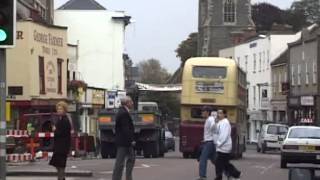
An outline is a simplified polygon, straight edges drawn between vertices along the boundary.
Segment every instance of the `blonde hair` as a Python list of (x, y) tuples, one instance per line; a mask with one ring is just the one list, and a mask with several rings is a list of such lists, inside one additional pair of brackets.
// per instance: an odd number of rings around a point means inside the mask
[(65, 101), (61, 101), (56, 104), (56, 109), (58, 109), (58, 107), (62, 107), (66, 113), (67, 111), (68, 113), (68, 105)]

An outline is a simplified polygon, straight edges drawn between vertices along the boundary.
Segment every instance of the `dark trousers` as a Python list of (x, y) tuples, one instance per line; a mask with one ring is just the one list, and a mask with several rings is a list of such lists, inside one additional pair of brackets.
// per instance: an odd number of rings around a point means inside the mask
[(214, 145), (213, 141), (209, 141), (211, 142), (204, 142), (203, 146), (202, 144), (202, 149), (199, 162), (199, 176), (202, 177), (206, 177), (207, 173), (207, 161), (210, 160), (214, 165), (216, 152), (215, 143)]
[(217, 152), (216, 165), (215, 163), (216, 169), (216, 176), (215, 180), (222, 180), (223, 172), (224, 172), (229, 176), (236, 178), (240, 178), (239, 177), (241, 173), (239, 170), (238, 170), (230, 163), (231, 155), (230, 153), (225, 153)]
[(117, 154), (116, 161), (114, 167), (113, 173), (112, 180), (122, 180), (122, 175), (125, 164), (126, 166), (126, 180), (132, 180), (132, 172), (134, 167), (135, 161), (135, 152), (133, 147), (118, 147), (117, 150)]

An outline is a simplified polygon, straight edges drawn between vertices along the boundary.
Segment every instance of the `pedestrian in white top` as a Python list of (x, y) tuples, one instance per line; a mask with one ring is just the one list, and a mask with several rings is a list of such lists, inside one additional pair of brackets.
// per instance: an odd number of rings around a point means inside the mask
[(207, 171), (207, 161), (210, 160), (214, 165), (216, 151), (214, 150), (216, 149), (214, 141), (215, 139), (215, 118), (211, 115), (212, 109), (208, 106), (206, 106), (202, 108), (202, 117), (206, 119), (206, 121), (204, 127), (204, 134), (202, 148), (199, 163), (199, 176), (198, 180), (204, 180), (206, 179)]
[(218, 113), (218, 120), (216, 134), (217, 132), (217, 140), (216, 144), (217, 148), (217, 157), (215, 167), (216, 165), (216, 176), (215, 180), (222, 180), (223, 172), (225, 172), (228, 176), (232, 176), (234, 178), (239, 179), (241, 175), (241, 172), (234, 167), (230, 162), (232, 149), (231, 128), (230, 122), (227, 118), (227, 114), (226, 110), (219, 110)]

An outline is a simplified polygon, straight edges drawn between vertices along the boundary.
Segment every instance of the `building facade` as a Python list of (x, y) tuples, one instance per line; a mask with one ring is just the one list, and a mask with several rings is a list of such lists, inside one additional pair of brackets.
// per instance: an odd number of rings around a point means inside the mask
[(250, 36), (255, 33), (255, 27), (251, 17), (251, 0), (199, 0), (199, 25), (198, 56), (219, 56), (219, 50), (229, 47), (242, 41), (247, 38), (248, 34)]
[(53, 24), (54, 16), (54, 0), (17, 0), (17, 18), (20, 20), (25, 20), (29, 18), (33, 19), (33, 21), (49, 24)]
[(283, 53), (276, 59), (271, 63), (271, 70), (272, 78), (271, 76), (272, 86), (272, 91), (271, 108), (273, 112), (273, 121), (277, 123), (283, 123), (288, 124), (287, 111), (287, 96), (289, 88), (288, 79), (288, 75), (287, 77), (288, 71), (288, 61), (289, 57), (288, 50), (287, 50)]
[(19, 120), (22, 118), (23, 114), (34, 113), (46, 113), (55, 112), (55, 104), (61, 100), (67, 100), (67, 61), (68, 57), (67, 46), (67, 28), (63, 27), (39, 24), (30, 20), (31, 21), (21, 21), (17, 22), (17, 39), (15, 48), (7, 50), (7, 100), (10, 104), (12, 110), (11, 115), (13, 121), (10, 123), (13, 128), (17, 128)]
[(262, 124), (266, 122), (273, 122), (273, 112), (271, 107), (272, 91), (273, 87), (271, 81), (271, 67), (270, 63), (279, 57), (287, 48), (287, 43), (295, 41), (299, 35), (270, 35), (266, 36), (258, 36), (246, 42), (227, 49), (220, 50), (220, 56), (234, 59), (239, 65), (247, 74), (248, 87), (248, 108), (249, 122), (248, 126), (249, 132), (249, 142), (257, 142), (258, 131), (256, 130), (261, 130)]
[[(79, 52), (78, 69), (83, 79), (89, 86), (106, 89), (117, 89), (124, 90), (125, 79), (123, 54), (124, 50), (124, 43), (125, 27), (129, 24), (130, 17), (126, 16), (124, 12), (115, 12), (106, 10), (103, 6), (92, 0), (71, 0), (55, 11), (55, 24), (69, 27), (68, 28), (68, 37), (70, 45), (79, 43)], [(91, 25), (87, 25), (89, 21)]]
[(320, 29), (318, 25), (312, 25), (302, 31), (301, 38), (297, 41), (289, 44), (289, 62), (288, 67), (289, 71), (288, 75), (290, 84), (290, 88), (288, 100), (288, 118), (291, 125), (295, 124), (306, 123), (312, 123), (318, 125), (320, 124), (319, 117), (320, 119), (320, 90), (319, 81), (320, 75), (319, 71), (320, 53)]

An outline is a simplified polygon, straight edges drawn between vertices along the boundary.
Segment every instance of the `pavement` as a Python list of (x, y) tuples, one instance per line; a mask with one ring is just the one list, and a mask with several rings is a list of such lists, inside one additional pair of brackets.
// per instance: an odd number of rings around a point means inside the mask
[[(163, 158), (149, 159), (145, 159), (141, 157), (137, 159), (134, 171), (134, 180), (195, 180), (198, 176), (198, 162), (193, 159), (183, 159), (181, 153), (177, 152), (170, 152)], [(266, 154), (258, 154), (254, 149), (249, 147), (247, 151), (244, 155), (243, 159), (233, 161), (234, 165), (241, 170), (243, 174), (241, 180), (288, 180), (288, 170), (284, 169), (280, 169), (280, 157), (279, 152), (269, 152)], [(68, 172), (76, 171), (80, 172), (91, 171), (93, 176), (79, 177), (81, 176), (68, 176), (67, 180), (111, 180), (114, 159), (93, 159), (91, 160), (72, 160), (68, 161)], [(15, 171), (19, 171), (21, 176), (8, 176), (7, 180), (53, 180), (57, 178), (50, 176), (47, 175), (37, 176), (24, 176), (29, 172), (32, 171), (48, 170), (51, 174), (56, 171), (46, 162), (36, 162), (38, 163), (20, 166), (12, 166), (8, 167), (9, 173)], [(215, 175), (214, 166), (210, 163), (208, 163), (208, 179), (214, 179)]]

